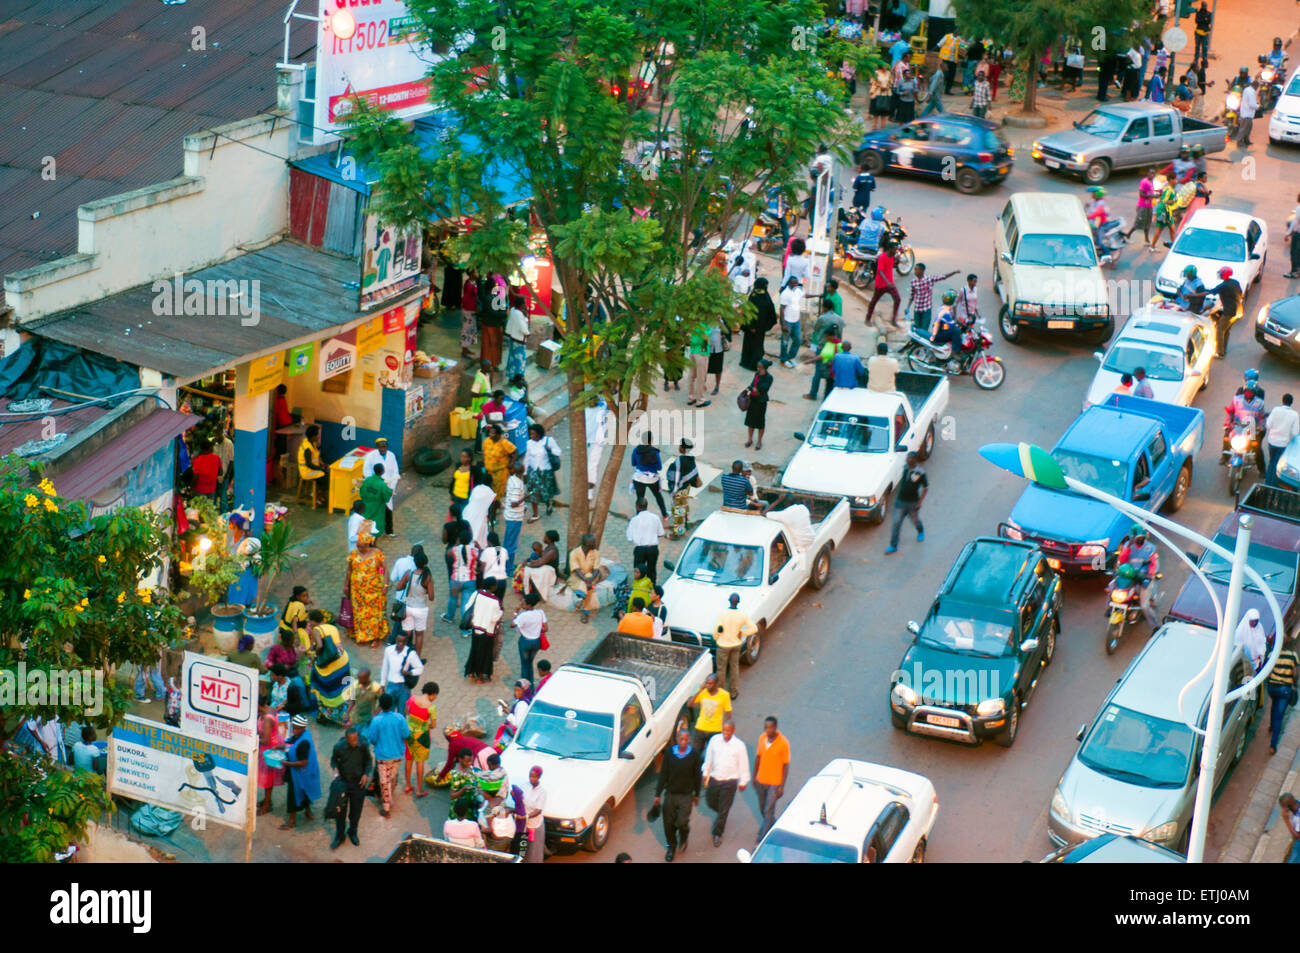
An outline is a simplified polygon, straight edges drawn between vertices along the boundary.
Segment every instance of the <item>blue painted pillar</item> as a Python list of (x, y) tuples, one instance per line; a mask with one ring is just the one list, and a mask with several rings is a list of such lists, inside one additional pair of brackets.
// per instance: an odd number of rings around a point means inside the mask
[[(266, 393), (252, 397), (236, 395), (234, 406), (234, 458), (235, 472), (233, 492), (235, 508), (241, 510), (251, 510), (253, 515), (248, 528), (250, 535), (259, 536), (263, 529), (263, 519), (266, 496), (268, 429), (270, 395)], [(251, 605), (256, 597), (256, 580), (251, 573), (246, 571), (231, 589), (228, 598), (229, 602)]]

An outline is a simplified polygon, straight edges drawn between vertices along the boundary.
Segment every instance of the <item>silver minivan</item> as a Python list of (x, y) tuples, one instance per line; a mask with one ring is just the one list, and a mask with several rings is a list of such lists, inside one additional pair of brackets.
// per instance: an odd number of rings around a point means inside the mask
[[(1064, 772), (1053, 795), (1049, 811), (1049, 837), (1058, 847), (1110, 833), (1135, 836), (1185, 853), (1200, 766), (1202, 739), (1188, 724), (1192, 717), (1204, 729), (1213, 672), (1207, 664), (1213, 652), (1216, 634), (1211, 628), (1171, 621), (1162, 626), (1130, 664), (1102, 704), (1092, 724), (1079, 730), (1080, 747)], [(1215, 775), (1216, 791), (1229, 769), (1242, 757), (1256, 712), (1255, 696), (1240, 698), (1225, 709), (1220, 752)], [(1234, 645), (1229, 686), (1241, 685), (1250, 676), (1240, 648)], [(1179, 692), (1203, 669), (1207, 670), (1186, 692), (1180, 713)]]

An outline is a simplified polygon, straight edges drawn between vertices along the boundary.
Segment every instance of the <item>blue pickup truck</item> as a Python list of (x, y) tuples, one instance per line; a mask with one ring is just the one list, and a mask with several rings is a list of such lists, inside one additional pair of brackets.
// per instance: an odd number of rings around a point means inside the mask
[[(1084, 410), (1050, 452), (1067, 475), (1152, 511), (1162, 505), (1168, 513), (1181, 508), (1191, 482), (1193, 462), (1204, 437), (1204, 417), (1200, 410), (1130, 396), (1112, 395), (1108, 400)], [(1038, 543), (1053, 569), (1068, 573), (1100, 572), (1110, 567), (1133, 521), (1106, 503), (1070, 492), (1032, 484), (1024, 491), (1007, 521), (999, 525), (999, 536)]]

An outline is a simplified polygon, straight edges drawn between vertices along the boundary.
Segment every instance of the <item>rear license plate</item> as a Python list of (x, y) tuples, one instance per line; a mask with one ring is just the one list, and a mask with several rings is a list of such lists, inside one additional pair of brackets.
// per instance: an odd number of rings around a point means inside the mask
[(960, 728), (960, 721), (956, 718), (934, 715), (927, 715), (927, 723), (950, 728)]
[(1010, 168), (1010, 163), (1005, 163), (998, 166), (999, 173), (1005, 174), (1009, 172)]
[(843, 267), (844, 272), (851, 275), (856, 266), (856, 262), (852, 260), (846, 260)]
[(753, 226), (751, 234), (755, 236), (764, 236), (766, 233), (766, 229), (761, 225), (756, 225)]
[(1047, 323), (1047, 329), (1073, 329), (1074, 325), (1074, 321), (1064, 320), (1049, 320)]
[(1061, 167), (1059, 162), (1053, 160), (1047, 159), (1044, 164), (1048, 168), (1053, 169), (1057, 169)]
[(1125, 612), (1122, 610), (1112, 610), (1109, 615), (1109, 620), (1110, 624), (1116, 624), (1122, 622), (1125, 616)]
[(1282, 342), (1279, 338), (1265, 333), (1263, 336), (1266, 343), (1276, 346), (1280, 346)]

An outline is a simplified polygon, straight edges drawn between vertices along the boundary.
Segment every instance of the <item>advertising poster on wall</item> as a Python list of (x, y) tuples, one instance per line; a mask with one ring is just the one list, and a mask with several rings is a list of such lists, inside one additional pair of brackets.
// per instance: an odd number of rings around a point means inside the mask
[(310, 368), (315, 345), (313, 342), (293, 347), (289, 352), (288, 361), (288, 375), (292, 377), (304, 373)]
[(416, 287), (421, 281), (421, 235), (418, 229), (404, 234), (393, 227), (381, 224), (377, 216), (367, 214), (365, 223), (360, 290), (360, 307), (364, 309)]
[(271, 391), (283, 381), (284, 373), (285, 353), (283, 351), (252, 360), (247, 366), (245, 396), (252, 397)]
[(317, 42), (316, 99), (314, 115), (314, 143), (333, 142), (356, 97), (397, 118), (411, 118), (432, 111), (426, 74), (429, 64), (441, 58), (420, 44), (415, 31), (416, 21), (401, 0), (370, 0), (362, 5), (353, 0), (320, 0)]
[(356, 364), (357, 358), (356, 347), (352, 339), (354, 335), (352, 331), (344, 335), (327, 340), (321, 346), (319, 365), (319, 380), (324, 381), (352, 370)]

